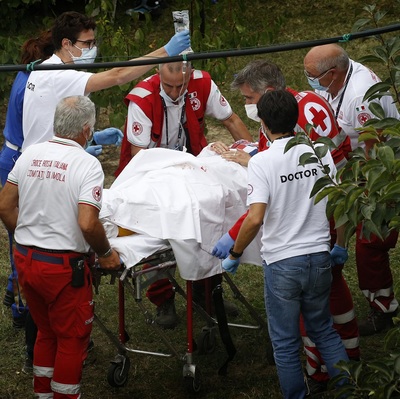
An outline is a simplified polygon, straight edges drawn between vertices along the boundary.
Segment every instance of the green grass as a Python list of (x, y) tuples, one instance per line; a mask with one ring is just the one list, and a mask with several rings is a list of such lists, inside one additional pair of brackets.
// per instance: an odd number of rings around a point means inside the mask
[[(185, 399), (189, 397), (182, 384), (183, 357), (186, 349), (185, 301), (178, 296), (177, 309), (181, 322), (177, 329), (166, 334), (182, 355), (178, 358), (165, 358), (136, 354), (130, 355), (131, 367), (127, 385), (120, 389), (111, 388), (106, 379), (108, 367), (118, 351), (95, 324), (93, 331), (95, 349), (91, 352), (83, 374), (82, 388), (85, 399), (97, 399), (164, 398)], [(203, 378), (203, 390), (195, 397), (211, 399), (224, 397), (237, 399), (280, 398), (279, 386), (274, 366), (268, 365), (266, 358), (268, 335), (266, 330), (259, 331), (232, 329), (232, 336), (238, 352), (225, 377), (218, 376), (218, 369), (227, 357), (219, 337), (216, 352), (206, 356), (194, 355), (194, 362), (201, 371)], [(337, 36), (349, 32), (365, 2), (358, 0), (341, 2), (304, 0), (300, 2), (258, 1), (245, 1), (248, 5), (242, 13), (245, 21), (245, 33), (257, 29), (267, 29), (280, 17), (284, 21), (274, 42), (280, 44)], [(24, 359), (24, 337), (22, 331), (15, 331), (11, 325), (10, 311), (0, 304), (0, 399), (23, 399), (32, 397), (32, 378), (20, 372)], [(129, 346), (154, 351), (166, 349), (157, 336), (147, 324), (133, 300), (127, 296), (127, 329), (131, 338)], [(233, 279), (261, 317), (265, 317), (263, 298), (263, 280), (261, 268), (243, 264)], [(303, 74), (302, 61), (307, 49), (271, 54), (267, 57), (279, 64), (286, 77), (287, 84), (296, 89), (309, 89)], [(104, 278), (96, 299), (96, 312), (116, 334), (118, 317), (117, 286), (107, 284)], [(229, 86), (234, 73), (244, 66), (249, 60), (266, 56), (233, 57), (228, 60), (228, 70), (225, 77), (217, 82), (236, 112), (248, 123), (244, 110), (243, 101), (239, 93), (230, 91)], [(350, 258), (346, 265), (344, 272), (353, 295), (357, 316), (362, 319), (368, 310), (366, 302), (358, 288), (354, 255), (354, 242), (350, 248)], [(362, 358), (368, 360), (379, 358), (384, 354), (384, 333), (376, 336), (361, 339)], [(212, 28), (219, 29), (235, 6), (235, 1), (219, 0), (218, 6), (211, 9), (206, 21)], [(1, 226), (0, 265), (0, 282), (1, 300), (5, 288), (9, 269), (7, 235)], [(165, 38), (165, 27), (171, 25), (170, 10), (175, 9), (184, 9), (189, 6), (187, 1), (175, 1), (173, 7), (166, 10), (153, 26), (154, 32)], [(374, 42), (371, 38), (342, 44), (354, 60), (368, 53)], [(118, 150), (106, 150), (101, 158), (107, 177), (107, 185), (111, 184), (118, 157)], [(378, 3), (390, 12), (386, 24), (396, 22), (400, 9), (399, 2), (383, 0)], [(395, 283), (399, 281), (400, 250), (396, 249), (392, 253), (392, 267)], [(209, 120), (209, 133), (213, 138), (226, 139), (226, 134), (222, 133), (213, 122)], [(195, 335), (199, 334), (205, 322), (195, 314)], [(250, 321), (242, 306), (240, 320)], [(154, 307), (144, 298), (144, 303), (150, 311), (154, 313)], [(378, 66), (370, 65), (378, 73), (383, 72)], [(249, 124), (256, 135), (256, 124)], [(231, 299), (229, 292), (225, 284), (226, 296)], [(259, 43), (265, 47), (270, 43)]]

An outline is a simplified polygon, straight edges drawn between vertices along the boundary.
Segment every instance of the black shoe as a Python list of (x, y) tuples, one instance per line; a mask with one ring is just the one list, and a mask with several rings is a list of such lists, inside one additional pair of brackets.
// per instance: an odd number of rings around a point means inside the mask
[(22, 372), (26, 374), (31, 375), (33, 372), (33, 359), (29, 357), (26, 357), (24, 364), (22, 368)]
[(169, 299), (160, 306), (157, 307), (157, 314), (155, 318), (155, 323), (164, 329), (173, 329), (177, 326), (178, 322), (178, 318), (176, 312), (174, 298)]
[(5, 297), (4, 295), (3, 303), (6, 307), (10, 307), (15, 303), (14, 294), (12, 291), (6, 290)]
[(25, 328), (26, 318), (26, 312), (23, 313), (17, 317), (13, 317), (13, 321), (12, 324), (14, 329), (19, 329), (17, 330), (23, 329)]
[(306, 397), (311, 397), (314, 395), (325, 392), (328, 390), (328, 385), (327, 381), (320, 381), (316, 380), (311, 377), (305, 375), (304, 380), (306, 387)]
[(369, 336), (377, 333), (384, 332), (388, 330), (394, 326), (392, 318), (397, 315), (397, 310), (393, 312), (385, 313), (372, 307), (366, 319), (358, 322), (359, 332), (360, 336)]

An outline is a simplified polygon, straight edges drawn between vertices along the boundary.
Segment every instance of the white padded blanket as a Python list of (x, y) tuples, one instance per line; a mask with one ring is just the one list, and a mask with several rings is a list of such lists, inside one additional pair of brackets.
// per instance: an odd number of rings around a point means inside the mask
[[(246, 210), (247, 180), (247, 169), (235, 163), (226, 161), (207, 148), (197, 157), (187, 153), (165, 149), (156, 148), (139, 152), (126, 167), (109, 189), (104, 190), (103, 203), (100, 215), (112, 245), (119, 252), (124, 263), (129, 267), (169, 244), (173, 249), (181, 277), (186, 280), (196, 280), (218, 274), (222, 272), (221, 261), (211, 255), (211, 251), (218, 240), (236, 221)], [(259, 237), (246, 251), (241, 261), (261, 265)], [(117, 225), (138, 233), (130, 236), (117, 237)]]

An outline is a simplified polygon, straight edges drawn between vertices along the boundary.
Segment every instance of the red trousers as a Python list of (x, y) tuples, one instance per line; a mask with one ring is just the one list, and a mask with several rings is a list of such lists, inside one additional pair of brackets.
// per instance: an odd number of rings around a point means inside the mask
[(393, 287), (393, 279), (390, 267), (389, 250), (395, 247), (398, 239), (398, 232), (394, 231), (383, 241), (371, 234), (370, 241), (363, 237), (362, 232), (362, 225), (357, 227), (356, 246), (356, 259), (359, 287), (370, 304), (370, 306), (384, 312), (394, 312), (398, 307), (398, 303), (394, 296)]
[(78, 288), (71, 287), (72, 269), (69, 261), (80, 258), (84, 258), (82, 254), (67, 252), (57, 254), (34, 250), (28, 247), (17, 245), (14, 254), (15, 263), (18, 273), (20, 282), (24, 290), (31, 314), (38, 328), (38, 334), (34, 349), (34, 392), (38, 397), (60, 399), (76, 399), (80, 397), (80, 384), (82, 373), (83, 362), (87, 355), (87, 349), (91, 333), (94, 314), (94, 305), (92, 295), (92, 286), (90, 268), (85, 264), (83, 286)]

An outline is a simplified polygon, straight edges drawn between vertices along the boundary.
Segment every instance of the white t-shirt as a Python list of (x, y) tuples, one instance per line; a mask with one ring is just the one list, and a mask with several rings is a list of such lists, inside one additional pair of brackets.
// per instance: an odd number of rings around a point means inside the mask
[[(84, 95), (87, 82), (92, 75), (92, 73), (69, 69), (65, 70), (51, 70), (33, 71), (30, 75), (25, 90), (23, 108), (23, 131), (24, 139), (22, 151), (33, 144), (46, 141), (51, 139), (54, 133), (53, 128), (54, 115), (57, 104), (62, 98), (77, 95)], [(54, 54), (48, 60), (44, 61), (42, 65), (49, 64), (62, 64), (61, 59)]]
[(50, 141), (30, 146), (22, 153), (8, 177), (8, 182), (18, 186), (19, 198), (19, 213), (15, 235), (15, 239), (19, 244), (59, 250), (70, 250), (82, 253), (87, 252), (89, 248), (78, 225), (78, 204), (87, 204), (100, 210), (102, 201), (102, 191), (104, 176), (100, 162), (96, 158), (89, 154), (77, 143), (71, 140), (55, 137)]
[[(144, 148), (148, 148), (152, 142), (150, 137), (151, 135), (152, 122), (137, 104), (131, 101), (128, 107), (127, 134), (127, 139), (132, 145)], [(181, 122), (182, 111), (184, 101), (183, 97), (177, 105), (166, 100), (168, 124), (168, 146), (167, 141), (165, 115), (162, 131), (161, 147), (166, 148), (174, 149), (178, 142), (179, 125)], [(233, 112), (230, 105), (222, 95), (214, 81), (212, 81), (210, 92), (207, 102), (205, 114), (218, 120), (225, 120), (229, 118)], [(178, 145), (185, 145), (186, 139), (184, 131), (182, 130), (181, 140)], [(133, 131), (133, 127), (140, 127), (140, 135)], [(183, 116), (183, 125), (186, 121), (185, 113)], [(199, 106), (194, 101), (193, 106)]]
[[(369, 101), (363, 102), (363, 97), (369, 88), (380, 81), (375, 73), (363, 65), (352, 60), (350, 60), (353, 70), (347, 85), (340, 90), (335, 98), (325, 91), (316, 90), (316, 92), (328, 100), (333, 108), (335, 115), (342, 97), (342, 101), (337, 118), (338, 123), (351, 140), (351, 145), (353, 150), (359, 147), (365, 148), (365, 142), (358, 142), (358, 138), (361, 133), (355, 129), (363, 126), (366, 121), (372, 118), (376, 118), (369, 109)], [(384, 96), (379, 101), (385, 111), (386, 117), (400, 118), (399, 114), (391, 96)], [(345, 82), (350, 71), (350, 67), (345, 80)]]
[[(310, 152), (310, 147), (303, 145), (297, 145), (284, 154), (284, 150), (289, 138), (274, 140), (268, 151), (259, 152), (251, 158), (248, 165), (248, 195), (247, 204), (262, 203), (267, 204), (263, 225), (261, 256), (268, 264), (290, 257), (330, 250), (330, 239), (329, 224), (326, 214), (326, 200), (322, 200), (314, 206), (314, 198), (309, 198), (312, 189), (318, 178), (322, 177), (323, 173), (316, 163), (303, 166), (299, 166), (299, 156), (305, 152)], [(323, 163), (329, 165), (332, 173), (337, 174), (331, 155), (327, 154)]]

